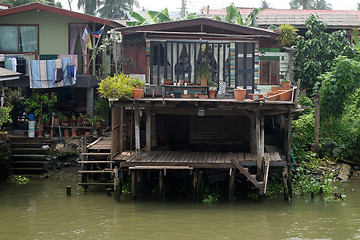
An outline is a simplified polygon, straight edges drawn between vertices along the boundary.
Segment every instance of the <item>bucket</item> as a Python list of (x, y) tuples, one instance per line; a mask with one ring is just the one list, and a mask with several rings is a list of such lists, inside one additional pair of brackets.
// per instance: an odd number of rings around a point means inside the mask
[(29, 121), (28, 124), (28, 137), (32, 138), (35, 137), (35, 131), (36, 121)]
[(27, 116), (29, 121), (35, 121), (35, 114), (33, 113), (29, 113)]

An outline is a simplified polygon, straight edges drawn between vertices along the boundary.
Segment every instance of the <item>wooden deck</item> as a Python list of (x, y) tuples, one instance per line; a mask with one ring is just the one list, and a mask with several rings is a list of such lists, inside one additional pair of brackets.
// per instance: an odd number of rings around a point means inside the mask
[[(137, 159), (135, 153), (125, 152), (120, 155), (116, 156), (114, 160), (123, 161), (120, 165), (122, 167), (127, 167), (131, 168), (135, 167), (141, 169), (157, 169), (161, 167), (165, 169), (172, 166), (187, 168), (233, 168), (234, 166), (231, 160), (232, 155), (234, 155), (242, 166), (256, 166), (256, 156), (252, 154), (240, 152), (241, 153), (221, 152), (192, 152), (170, 151), (152, 151), (150, 152), (142, 152), (139, 159)], [(272, 152), (270, 153), (265, 153), (265, 158), (270, 160), (270, 166), (284, 166), (288, 163), (282, 160), (278, 152)], [(122, 158), (123, 155), (126, 158)]]
[(87, 145), (87, 149), (90, 150), (96, 151), (105, 150), (109, 150), (110, 152), (111, 146), (111, 138), (109, 137), (100, 137), (95, 141)]

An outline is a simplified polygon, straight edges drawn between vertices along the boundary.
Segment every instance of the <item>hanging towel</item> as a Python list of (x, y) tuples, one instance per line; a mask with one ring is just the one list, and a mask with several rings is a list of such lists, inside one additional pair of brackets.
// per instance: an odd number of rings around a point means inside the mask
[(17, 71), (17, 59), (15, 58), (11, 58), (12, 64), (12, 69), (11, 70), (15, 72)]
[(12, 70), (12, 60), (8, 58), (6, 58), (5, 61), (5, 68), (9, 70)]
[(56, 65), (55, 60), (46, 60), (47, 66), (47, 80), (48, 80), (47, 82), (50, 88), (51, 87), (55, 87), (55, 77)]
[(60, 59), (68, 58), (71, 57), (71, 65), (75, 65), (76, 67), (76, 71), (78, 68), (78, 55), (72, 54), (64, 55), (66, 54), (60, 54)]
[(60, 82), (64, 80), (64, 75), (63, 77), (64, 73), (63, 75), (63, 69), (61, 68), (56, 68), (56, 77), (55, 82), (57, 85), (58, 87), (60, 83)]
[(41, 85), (40, 68), (40, 61), (36, 60), (31, 60), (30, 63), (30, 88), (39, 88), (43, 87)]
[(68, 72), (68, 67), (71, 63), (71, 57), (67, 58), (61, 59), (62, 62), (63, 76), (64, 81), (62, 86), (72, 85), (71, 84), (71, 83)]

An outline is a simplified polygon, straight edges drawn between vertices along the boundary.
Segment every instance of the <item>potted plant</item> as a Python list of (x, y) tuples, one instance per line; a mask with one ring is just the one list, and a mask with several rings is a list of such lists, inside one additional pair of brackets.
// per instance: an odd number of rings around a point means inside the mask
[(204, 64), (199, 65), (196, 72), (197, 78), (201, 79), (200, 80), (200, 85), (203, 86), (207, 86), (207, 83), (209, 78), (211, 74), (211, 69), (208, 65)]
[(132, 78), (130, 76), (126, 75), (123, 73), (120, 74), (112, 76), (108, 76), (100, 81), (99, 86), (97, 89), (101, 96), (101, 97), (109, 99), (109, 101), (113, 101), (118, 99), (127, 98), (129, 98), (128, 99), (132, 97), (132, 88), (133, 88), (130, 82)]
[(164, 85), (173, 85), (173, 81), (169, 80), (166, 78), (164, 78)]
[(213, 99), (216, 98), (217, 88), (217, 83), (215, 83), (212, 81), (210, 81), (209, 84), (209, 91), (208, 89), (209, 93), (209, 97)]
[(25, 110), (28, 112), (34, 112), (35, 115), (38, 119), (38, 123), (37, 127), (40, 132), (39, 131), (39, 135), (41, 138), (43, 129), (44, 123), (50, 119), (50, 114), (48, 113), (43, 112), (47, 110), (48, 110), (54, 106), (57, 101), (57, 96), (54, 94), (45, 94), (35, 93), (28, 98), (24, 100)]
[(291, 89), (291, 84), (290, 80), (286, 79), (284, 79), (280, 81), (281, 86), (280, 87), (281, 90), (287, 90)]
[(234, 89), (234, 96), (236, 101), (244, 101), (245, 99), (247, 89), (243, 89), (242, 87), (238, 86), (238, 87)]
[(130, 80), (130, 84), (132, 88), (133, 98), (134, 99), (141, 99), (143, 96), (144, 89), (145, 85), (145, 83), (138, 78), (133, 78)]

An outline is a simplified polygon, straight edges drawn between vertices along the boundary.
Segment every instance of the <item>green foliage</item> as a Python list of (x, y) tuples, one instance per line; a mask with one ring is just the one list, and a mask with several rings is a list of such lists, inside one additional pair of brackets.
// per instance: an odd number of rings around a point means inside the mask
[(279, 31), (280, 35), (277, 39), (279, 42), (280, 40), (280, 45), (284, 47), (287, 46), (289, 46), (295, 42), (297, 34), (296, 32), (298, 31), (295, 27), (289, 24), (282, 24), (280, 27)]
[(320, 77), (322, 84), (319, 91), (320, 97), (322, 116), (329, 117), (340, 117), (344, 109), (345, 104), (349, 96), (355, 92), (360, 86), (360, 62), (350, 59), (341, 57), (336, 60), (335, 65), (331, 71), (325, 74)]
[(294, 53), (294, 79), (301, 79), (301, 86), (303, 89), (310, 90), (317, 84), (321, 83), (317, 76), (319, 76), (327, 71), (329, 71), (333, 64), (335, 58), (341, 55), (351, 57), (355, 56), (354, 48), (349, 44), (346, 31), (337, 31), (330, 33), (326, 33), (326, 24), (319, 20), (318, 16), (312, 14), (306, 21), (305, 23), (308, 29), (306, 33), (306, 38), (298, 35), (296, 43), (293, 47), (297, 50)]
[(202, 64), (197, 67), (196, 74), (197, 78), (208, 79), (209, 79), (212, 71), (211, 67), (205, 64)]
[(123, 73), (120, 74), (112, 76), (108, 76), (99, 83), (99, 87), (97, 89), (100, 94), (103, 98), (131, 98), (132, 96), (132, 89), (135, 88), (143, 88), (145, 84), (139, 79), (134, 79), (129, 76)]
[(10, 114), (10, 113), (12, 109), (11, 107), (0, 107), (0, 127), (4, 124), (8, 122), (12, 122), (12, 120)]
[(302, 115), (297, 120), (293, 120), (292, 123), (292, 147), (295, 157), (296, 158), (300, 158), (302, 161), (305, 157), (304, 154), (311, 149), (311, 145), (314, 141), (314, 112), (313, 109), (310, 113)]
[(45, 122), (49, 120), (50, 116), (49, 112), (54, 106), (57, 101), (57, 96), (55, 95), (51, 95), (46, 93), (42, 94), (38, 92), (35, 92), (28, 98), (23, 101), (24, 105), (26, 106), (25, 110), (28, 112), (34, 112), (35, 116), (37, 116), (41, 122)]
[(10, 182), (12, 183), (21, 184), (27, 184), (29, 182), (29, 178), (25, 176), (13, 176), (10, 178)]
[(160, 12), (156, 11), (147, 11), (147, 14), (151, 20), (155, 23), (168, 22), (172, 21), (168, 14), (168, 10), (166, 7), (164, 10)]
[(108, 100), (104, 98), (103, 98), (96, 100), (94, 103), (94, 109), (95, 115), (99, 117), (100, 119), (106, 123), (108, 123), (109, 119), (110, 109)]
[(202, 202), (206, 204), (210, 204), (218, 202), (221, 195), (221, 191), (217, 184), (216, 187), (210, 186), (212, 187), (206, 187), (204, 190), (205, 193)]
[(356, 48), (359, 53), (360, 53), (360, 45), (358, 37), (358, 29), (356, 28), (354, 29), (353, 30), (353, 37)]

